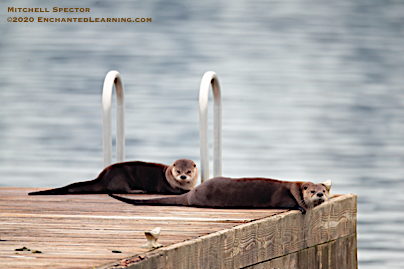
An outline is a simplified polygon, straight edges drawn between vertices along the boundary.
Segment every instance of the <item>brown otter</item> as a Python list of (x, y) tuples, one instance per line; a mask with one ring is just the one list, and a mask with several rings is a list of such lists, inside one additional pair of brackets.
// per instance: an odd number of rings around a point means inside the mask
[(216, 177), (204, 182), (189, 192), (178, 196), (141, 200), (135, 200), (109, 194), (111, 197), (127, 203), (138, 205), (172, 205), (219, 208), (274, 208), (297, 209), (303, 213), (317, 205), (321, 204), (327, 200), (327, 188), (322, 184), (315, 184), (311, 182), (296, 182), (282, 181), (265, 178), (236, 178)]
[(143, 162), (138, 161), (118, 163), (112, 165), (104, 169), (96, 179), (89, 181), (73, 183), (64, 187), (29, 193), (29, 195), (47, 195), (70, 194), (113, 193), (137, 193), (141, 192), (171, 194), (179, 194), (187, 192), (194, 188), (197, 182), (198, 176), (198, 171), (196, 165), (192, 160), (186, 159), (178, 159), (170, 166), (162, 164)]

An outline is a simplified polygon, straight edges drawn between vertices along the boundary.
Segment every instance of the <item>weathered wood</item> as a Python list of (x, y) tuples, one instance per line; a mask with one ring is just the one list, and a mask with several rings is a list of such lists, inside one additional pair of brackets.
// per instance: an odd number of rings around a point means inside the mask
[[(120, 202), (103, 195), (28, 196), (27, 193), (37, 189), (11, 188), (0, 188), (0, 268), (88, 268), (96, 266), (100, 268), (117, 268), (112, 266), (120, 263), (132, 268), (240, 268), (250, 266), (258, 266), (268, 261), (279, 262), (283, 264), (296, 265), (305, 260), (308, 265), (325, 264), (345, 264), (349, 267), (356, 259), (356, 241), (345, 241), (340, 238), (351, 238), (356, 232), (356, 195), (352, 194), (339, 196), (303, 215), (298, 211), (261, 209), (253, 210), (248, 209), (242, 210), (215, 209), (168, 206), (164, 207), (134, 206)], [(140, 247), (146, 242), (143, 231), (153, 229), (160, 226), (162, 230), (159, 241), (165, 247), (148, 252)], [(25, 246), (33, 250), (39, 250), (43, 253), (22, 252), (14, 250)], [(117, 249), (122, 253), (111, 253)], [(151, 198), (159, 195), (146, 195)], [(136, 198), (141, 196), (131, 195)]]
[[(322, 261), (327, 259), (327, 265), (346, 264), (353, 267), (343, 267), (347, 268), (356, 268), (356, 263), (351, 262), (356, 259), (356, 242), (336, 240), (340, 238), (356, 238), (356, 203), (357, 197), (354, 193), (346, 195), (339, 196), (303, 215), (298, 211), (289, 211), (281, 214), (244, 224), (181, 243), (158, 249), (146, 254), (142, 260), (138, 261), (137, 257), (133, 257), (136, 262), (130, 263), (129, 268), (241, 268), (262, 263), (280, 257), (285, 256), (281, 263), (291, 265), (285, 268), (299, 268), (299, 260), (306, 263), (303, 268), (314, 268), (318, 262), (316, 257), (320, 256)], [(315, 247), (322, 244), (328, 244), (327, 249), (323, 249), (317, 254)], [(343, 244), (349, 244), (349, 252), (339, 251), (347, 247)], [(110, 268), (110, 265), (99, 268)]]
[(245, 269), (257, 269), (280, 268), (288, 268), (311, 269), (313, 268), (324, 269), (357, 268), (357, 261), (356, 256), (357, 252), (356, 243), (356, 235), (354, 234), (345, 237), (339, 238), (330, 242), (311, 247), (277, 258), (247, 267)]
[[(72, 195), (50, 196), (28, 196), (26, 193), (40, 189), (16, 188), (3, 188), (0, 191), (0, 268), (88, 268), (119, 260), (137, 253), (143, 255), (147, 250), (140, 247), (147, 242), (143, 232), (160, 226), (162, 230), (159, 243), (168, 246), (236, 226), (241, 223), (245, 223), (283, 212), (286, 210), (232, 210), (177, 207), (166, 207), (134, 206), (117, 201), (105, 195)], [(22, 252), (14, 250), (25, 246), (32, 250), (39, 250), (43, 253)], [(112, 250), (118, 250), (122, 253), (112, 253)], [(159, 195), (145, 195), (151, 198)]]

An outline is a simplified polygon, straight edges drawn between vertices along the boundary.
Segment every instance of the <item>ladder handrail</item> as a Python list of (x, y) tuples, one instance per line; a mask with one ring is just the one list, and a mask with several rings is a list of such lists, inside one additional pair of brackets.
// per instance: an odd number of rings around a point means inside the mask
[(116, 118), (117, 122), (116, 126), (117, 130), (116, 136), (116, 154), (117, 162), (123, 162), (125, 158), (125, 113), (124, 90), (122, 79), (118, 71), (109, 71), (104, 80), (102, 96), (103, 124), (103, 150), (104, 168), (112, 164), (112, 148), (111, 113), (111, 104), (113, 87), (115, 84), (115, 90), (117, 99), (116, 114)]
[(200, 161), (201, 183), (209, 179), (209, 154), (208, 131), (208, 102), (210, 83), (212, 86), (214, 107), (213, 108), (213, 177), (221, 176), (222, 172), (222, 122), (221, 95), (219, 79), (215, 72), (209, 71), (204, 74), (200, 85), (199, 100), (199, 114), (200, 136)]

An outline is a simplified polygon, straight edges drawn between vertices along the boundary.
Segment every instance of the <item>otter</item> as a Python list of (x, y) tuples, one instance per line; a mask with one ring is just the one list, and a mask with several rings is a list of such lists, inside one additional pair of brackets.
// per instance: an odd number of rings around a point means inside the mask
[(237, 178), (217, 177), (206, 181), (187, 193), (173, 197), (169, 197), (141, 200), (135, 200), (110, 194), (111, 197), (130, 204), (139, 205), (153, 205), (157, 206), (161, 205), (188, 206), (218, 208), (270, 208), (293, 209), (299, 210), (304, 214), (308, 210), (327, 201), (327, 188), (323, 183), (315, 184), (311, 182), (297, 182), (283, 181), (266, 178)]
[(29, 193), (29, 195), (48, 195), (71, 194), (123, 193), (137, 193), (142, 192), (151, 193), (174, 194), (179, 194), (187, 192), (194, 188), (197, 182), (198, 176), (198, 170), (195, 163), (191, 160), (187, 159), (179, 159), (169, 166), (164, 164), (143, 162), (138, 161), (118, 163), (109, 166), (102, 171), (96, 179), (89, 181), (75, 183), (59, 188)]

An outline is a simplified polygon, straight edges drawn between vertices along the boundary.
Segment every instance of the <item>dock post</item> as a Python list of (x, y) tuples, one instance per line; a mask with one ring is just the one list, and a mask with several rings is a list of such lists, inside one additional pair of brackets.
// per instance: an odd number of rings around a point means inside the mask
[(215, 72), (209, 71), (204, 74), (200, 85), (199, 100), (199, 113), (200, 135), (200, 159), (201, 183), (209, 179), (209, 154), (208, 131), (208, 102), (210, 83), (212, 86), (214, 107), (213, 116), (213, 177), (221, 176), (222, 172), (222, 124), (221, 97), (220, 85), (218, 77)]
[(117, 122), (116, 126), (117, 130), (116, 139), (116, 154), (117, 162), (123, 162), (125, 157), (125, 114), (124, 91), (123, 83), (119, 72), (115, 71), (109, 71), (104, 80), (102, 96), (103, 124), (103, 150), (104, 168), (112, 164), (112, 148), (111, 113), (111, 103), (113, 86), (115, 85), (115, 88), (117, 100), (117, 112), (116, 114), (117, 118)]

